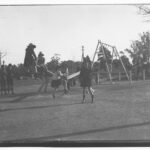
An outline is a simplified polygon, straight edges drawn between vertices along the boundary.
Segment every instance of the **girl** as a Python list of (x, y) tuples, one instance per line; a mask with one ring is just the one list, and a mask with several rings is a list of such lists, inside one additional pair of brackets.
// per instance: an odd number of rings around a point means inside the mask
[(47, 89), (49, 82), (49, 77), (53, 75), (48, 71), (46, 64), (45, 66), (45, 60), (44, 55), (41, 51), (38, 56), (38, 58), (37, 62), (38, 68), (39, 76), (42, 81), (42, 83), (38, 91), (39, 92), (43, 91), (41, 90), (44, 89), (44, 92), (47, 93)]
[(92, 99), (92, 103), (93, 103), (94, 95), (94, 91), (91, 86), (91, 82), (92, 78), (91, 75), (92, 71), (91, 66), (91, 62), (89, 56), (85, 57), (87, 58), (84, 58), (80, 73), (80, 78), (81, 86), (83, 89), (83, 104), (85, 101), (85, 93), (86, 87), (87, 87)]
[(64, 88), (64, 94), (67, 94), (69, 89), (68, 88), (68, 77), (69, 73), (67, 64), (64, 65), (64, 70), (65, 70), (62, 77), (62, 81)]
[(60, 70), (60, 66), (57, 66), (55, 72), (52, 77), (52, 81), (51, 84), (52, 88), (54, 88), (53, 93), (53, 97), (55, 100), (55, 95), (56, 91), (61, 84), (61, 77), (63, 76)]

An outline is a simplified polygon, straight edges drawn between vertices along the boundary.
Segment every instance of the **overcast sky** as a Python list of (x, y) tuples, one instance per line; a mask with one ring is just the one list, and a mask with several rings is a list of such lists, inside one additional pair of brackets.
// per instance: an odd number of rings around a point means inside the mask
[(37, 55), (41, 51), (45, 54), (46, 62), (56, 53), (61, 54), (61, 60), (81, 60), (81, 46), (84, 45), (85, 49), (85, 54), (88, 54), (92, 59), (98, 40), (100, 40), (106, 43), (116, 46), (119, 51), (130, 47), (131, 41), (139, 38), (139, 33), (150, 30), (150, 23), (144, 22), (144, 18), (137, 14), (137, 9), (135, 6), (123, 5), (52, 5), (47, 6), (0, 6), (0, 50), (4, 52), (7, 51), (7, 55), (5, 58), (6, 64), (11, 63), (16, 64), (23, 63), (25, 54), (25, 50), (27, 46), (30, 42), (34, 43), (37, 47), (35, 51)]

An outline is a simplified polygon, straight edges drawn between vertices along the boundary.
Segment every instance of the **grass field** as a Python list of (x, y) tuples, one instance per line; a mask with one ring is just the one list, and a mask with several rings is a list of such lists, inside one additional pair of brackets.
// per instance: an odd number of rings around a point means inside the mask
[(135, 82), (131, 85), (127, 82), (120, 82), (113, 85), (108, 84), (98, 85), (94, 85), (95, 93), (95, 98), (94, 103), (90, 103), (91, 99), (87, 93), (86, 98), (86, 103), (82, 104), (82, 90), (79, 86), (73, 87), (68, 95), (63, 95), (63, 90), (62, 86), (57, 93), (56, 100), (52, 98), (50, 85), (47, 94), (38, 94), (37, 91), (39, 87), (39, 81), (18, 81), (15, 86), (15, 90), (16, 94), (13, 96), (0, 96), (0, 143), (7, 142), (36, 142), (44, 142), (58, 140), (68, 141), (93, 140), (101, 140), (99, 141), (108, 140), (150, 140), (150, 81), (139, 81)]

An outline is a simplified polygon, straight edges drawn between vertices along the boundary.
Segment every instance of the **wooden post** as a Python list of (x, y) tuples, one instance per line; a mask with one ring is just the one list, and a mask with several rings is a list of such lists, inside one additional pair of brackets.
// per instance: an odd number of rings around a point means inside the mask
[(145, 68), (143, 71), (143, 80), (145, 80)]
[(119, 71), (119, 81), (121, 81), (121, 73)]
[(132, 81), (132, 71), (129, 72), (130, 77), (130, 81)]
[(118, 56), (120, 61), (126, 74), (128, 80), (130, 81), (130, 79), (128, 75), (127, 71), (121, 58), (116, 48), (117, 47), (113, 47), (115, 51), (117, 57), (118, 54)]
[(99, 72), (97, 74), (97, 84), (101, 83), (100, 82), (100, 79)]

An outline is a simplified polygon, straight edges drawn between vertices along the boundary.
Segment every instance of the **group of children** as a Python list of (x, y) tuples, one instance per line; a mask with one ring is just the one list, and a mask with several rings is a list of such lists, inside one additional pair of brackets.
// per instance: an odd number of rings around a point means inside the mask
[(47, 88), (51, 78), (51, 86), (54, 90), (53, 91), (53, 98), (55, 98), (55, 94), (59, 86), (62, 84), (64, 88), (64, 94), (67, 94), (68, 92), (68, 82), (67, 78), (69, 73), (68, 72), (68, 68), (65, 64), (65, 70), (62, 74), (61, 66), (59, 65), (57, 65), (54, 72), (52, 72), (48, 70), (46, 65), (45, 64), (45, 60), (44, 55), (41, 51), (38, 55), (37, 60), (37, 73), (40, 78), (41, 78), (42, 82), (41, 86), (39, 88), (38, 92), (41, 92), (43, 88), (45, 93), (47, 92)]
[[(63, 73), (61, 66), (57, 65), (54, 72), (49, 71), (46, 66), (45, 63), (44, 53), (40, 52), (37, 58), (34, 52), (34, 49), (36, 46), (32, 44), (29, 44), (26, 50), (26, 53), (24, 66), (28, 68), (33, 68), (34, 66), (37, 70), (36, 69), (36, 73), (39, 72), (40, 74), (40, 78), (42, 79), (42, 83), (38, 91), (39, 92), (41, 92), (44, 87), (44, 92), (47, 92), (47, 88), (50, 80), (51, 78), (51, 86), (53, 89), (52, 97), (55, 98), (55, 95), (57, 90), (61, 84), (63, 85), (64, 89), (64, 94), (67, 94), (69, 91), (68, 76), (69, 74), (67, 64), (64, 66), (63, 67)], [(80, 74), (79, 78), (80, 84), (83, 89), (83, 101), (81, 102), (85, 103), (85, 99), (87, 90), (85, 89), (88, 89), (88, 92), (91, 96), (92, 101), (90, 102), (93, 102), (94, 98), (94, 91), (92, 88), (92, 70), (90, 58), (87, 56), (88, 57), (84, 57), (83, 60), (82, 65), (80, 69)], [(3, 64), (0, 68), (0, 91), (1, 95), (8, 94), (14, 94), (13, 83), (13, 76), (12, 65), (10, 64), (7, 66)]]
[[(65, 95), (67, 93), (69, 88), (68, 85), (68, 79), (67, 79), (69, 72), (68, 74), (68, 69), (66, 65), (65, 68), (65, 72), (62, 73), (61, 70), (61, 66), (56, 66), (55, 71), (54, 73), (50, 72), (47, 68), (45, 64), (45, 60), (44, 55), (40, 52), (37, 58), (34, 51), (34, 49), (37, 47), (33, 44), (31, 43), (27, 46), (26, 51), (26, 53), (24, 62), (24, 66), (28, 68), (29, 69), (35, 68), (35, 72), (38, 72), (38, 68), (40, 71), (40, 73), (42, 81), (43, 81), (39, 89), (39, 93), (44, 88), (45, 93), (47, 91), (47, 87), (49, 82), (49, 77), (51, 73), (51, 80), (52, 78), (51, 85), (54, 90), (53, 91), (53, 98), (55, 98), (55, 94), (58, 88), (62, 83), (64, 87), (64, 91)], [(94, 91), (91, 86), (92, 76), (92, 70), (90, 58), (88, 56), (84, 58), (83, 57), (83, 61), (80, 72), (80, 80), (81, 86), (83, 89), (83, 103), (85, 102), (86, 88), (88, 89), (88, 93), (90, 93), (92, 100), (93, 103), (94, 95)]]
[[(92, 64), (89, 57), (88, 56), (84, 58), (83, 61), (80, 71), (79, 79), (80, 83), (80, 85), (83, 89), (83, 98), (82, 103), (85, 103), (86, 91), (91, 95), (92, 102), (91, 100), (92, 104), (94, 100), (94, 91), (92, 87)], [(61, 66), (57, 66), (55, 71), (52, 77), (52, 80), (51, 85), (54, 90), (53, 91), (53, 98), (55, 98), (55, 94), (58, 88), (61, 84), (61, 82), (64, 87), (64, 89), (65, 95), (67, 93), (69, 88), (68, 87), (68, 82), (67, 78), (69, 73), (68, 74), (68, 69), (66, 65), (65, 67), (65, 71), (63, 74), (61, 71)]]
[(10, 63), (8, 66), (4, 65), (4, 62), (2, 66), (1, 64), (0, 71), (0, 94), (3, 95), (10, 94), (14, 94), (13, 81), (13, 75), (12, 66)]

